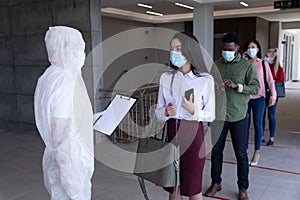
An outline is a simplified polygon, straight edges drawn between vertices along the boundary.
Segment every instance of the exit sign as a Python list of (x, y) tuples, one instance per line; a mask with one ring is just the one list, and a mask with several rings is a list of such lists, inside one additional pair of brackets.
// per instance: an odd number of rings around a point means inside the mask
[(300, 0), (285, 0), (281, 1), (274, 1), (274, 9), (287, 9), (300, 8)]

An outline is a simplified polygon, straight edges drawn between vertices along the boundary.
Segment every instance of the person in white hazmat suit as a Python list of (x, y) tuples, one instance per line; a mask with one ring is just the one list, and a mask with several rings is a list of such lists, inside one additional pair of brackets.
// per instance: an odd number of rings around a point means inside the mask
[(50, 195), (51, 200), (87, 200), (91, 199), (91, 179), (94, 169), (93, 142), (93, 115), (91, 105), (81, 73), (81, 68), (84, 64), (85, 58), (85, 43), (80, 32), (72, 28), (61, 26), (50, 27), (45, 36), (45, 41), (49, 60), (51, 65), (38, 80), (34, 96), (35, 118), (37, 127), (42, 138), (46, 146), (44, 151), (43, 162), (44, 183)]

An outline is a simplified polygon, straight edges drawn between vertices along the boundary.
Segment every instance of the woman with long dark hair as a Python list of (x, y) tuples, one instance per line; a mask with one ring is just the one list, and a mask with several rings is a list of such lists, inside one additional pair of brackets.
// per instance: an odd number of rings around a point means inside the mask
[[(262, 140), (261, 140), (263, 133), (263, 116), (266, 104), (265, 98), (267, 98), (266, 93), (266, 83), (271, 92), (271, 96), (269, 102), (267, 102), (270, 106), (274, 105), (276, 100), (276, 92), (274, 82), (268, 63), (261, 59), (261, 46), (257, 40), (251, 40), (246, 43), (244, 50), (249, 58), (250, 61), (255, 65), (257, 72), (260, 85), (260, 89), (257, 95), (251, 95), (248, 104), (248, 113), (249, 117), (248, 126), (248, 138), (249, 140), (249, 132), (251, 121), (251, 110), (253, 114), (253, 121), (255, 136), (255, 147), (253, 156), (250, 162), (251, 166), (257, 165), (259, 161), (259, 153)], [(248, 140), (247, 141), (247, 149), (248, 147)]]
[[(203, 56), (202, 51), (197, 39), (194, 35), (186, 33), (176, 33), (173, 37), (170, 43), (170, 64), (173, 69), (167, 72), (163, 73), (160, 79), (160, 86), (159, 90), (158, 103), (156, 111), (158, 118), (167, 120), (168, 139), (179, 144), (181, 153), (180, 162), (180, 182), (179, 191), (176, 199), (181, 199), (181, 196), (188, 196), (190, 200), (202, 200), (202, 177), (205, 160), (205, 153), (199, 151), (203, 149), (204, 137), (204, 133), (203, 122), (210, 122), (214, 120), (215, 116), (215, 111), (214, 80), (210, 74), (209, 76)], [(174, 199), (175, 188), (165, 188), (170, 194), (169, 198)], [(190, 93), (186, 94), (187, 91), (193, 91)]]

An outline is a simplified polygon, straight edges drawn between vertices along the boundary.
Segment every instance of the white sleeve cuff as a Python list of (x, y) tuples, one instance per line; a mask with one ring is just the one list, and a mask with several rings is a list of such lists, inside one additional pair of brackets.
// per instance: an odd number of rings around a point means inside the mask
[(162, 108), (157, 108), (156, 111), (156, 115), (157, 119), (161, 120), (166, 121), (170, 118), (166, 116), (165, 113), (165, 107), (160, 107)]
[(240, 93), (244, 92), (243, 91), (243, 85), (242, 84), (238, 84), (237, 92), (238, 91)]

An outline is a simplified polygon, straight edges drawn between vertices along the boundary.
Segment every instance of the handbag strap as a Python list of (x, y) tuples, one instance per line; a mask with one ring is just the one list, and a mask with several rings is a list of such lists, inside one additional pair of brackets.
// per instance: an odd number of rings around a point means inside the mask
[[(177, 154), (173, 154), (175, 155), (173, 163), (175, 167), (175, 173), (176, 177), (175, 182), (175, 187), (174, 200), (176, 200), (177, 194), (178, 196), (179, 184), (179, 166), (180, 168), (179, 163), (179, 157), (177, 157)], [(176, 130), (176, 141), (177, 139), (177, 133), (178, 125), (178, 121), (176, 118), (176, 128), (175, 126)], [(168, 129), (164, 129), (164, 130), (166, 134), (164, 135), (167, 135), (167, 131), (166, 130)], [(179, 146), (177, 146), (178, 147), (177, 149), (179, 153)]]
[(269, 88), (268, 85), (266, 77), (266, 71), (264, 62), (262, 59), (263, 72), (264, 80), (265, 88)]
[[(149, 200), (149, 199), (145, 185), (145, 182), (143, 178), (139, 177), (138, 178), (139, 184), (143, 193), (145, 200)], [(176, 197), (178, 193), (179, 185), (179, 162), (178, 165), (178, 171), (176, 166), (176, 176), (175, 187), (175, 191), (174, 200), (176, 200)]]
[(145, 198), (145, 200), (149, 200), (146, 189), (145, 184), (145, 182), (143, 178), (139, 177), (138, 178), (139, 184), (143, 193), (143, 194)]
[(176, 176), (175, 185), (175, 189), (174, 200), (176, 200), (177, 194), (178, 194), (179, 184), (179, 161), (177, 160), (174, 161), (175, 169)]
[(163, 128), (162, 139), (163, 142), (167, 142), (168, 141), (167, 134), (167, 122), (169, 121), (166, 121)]

